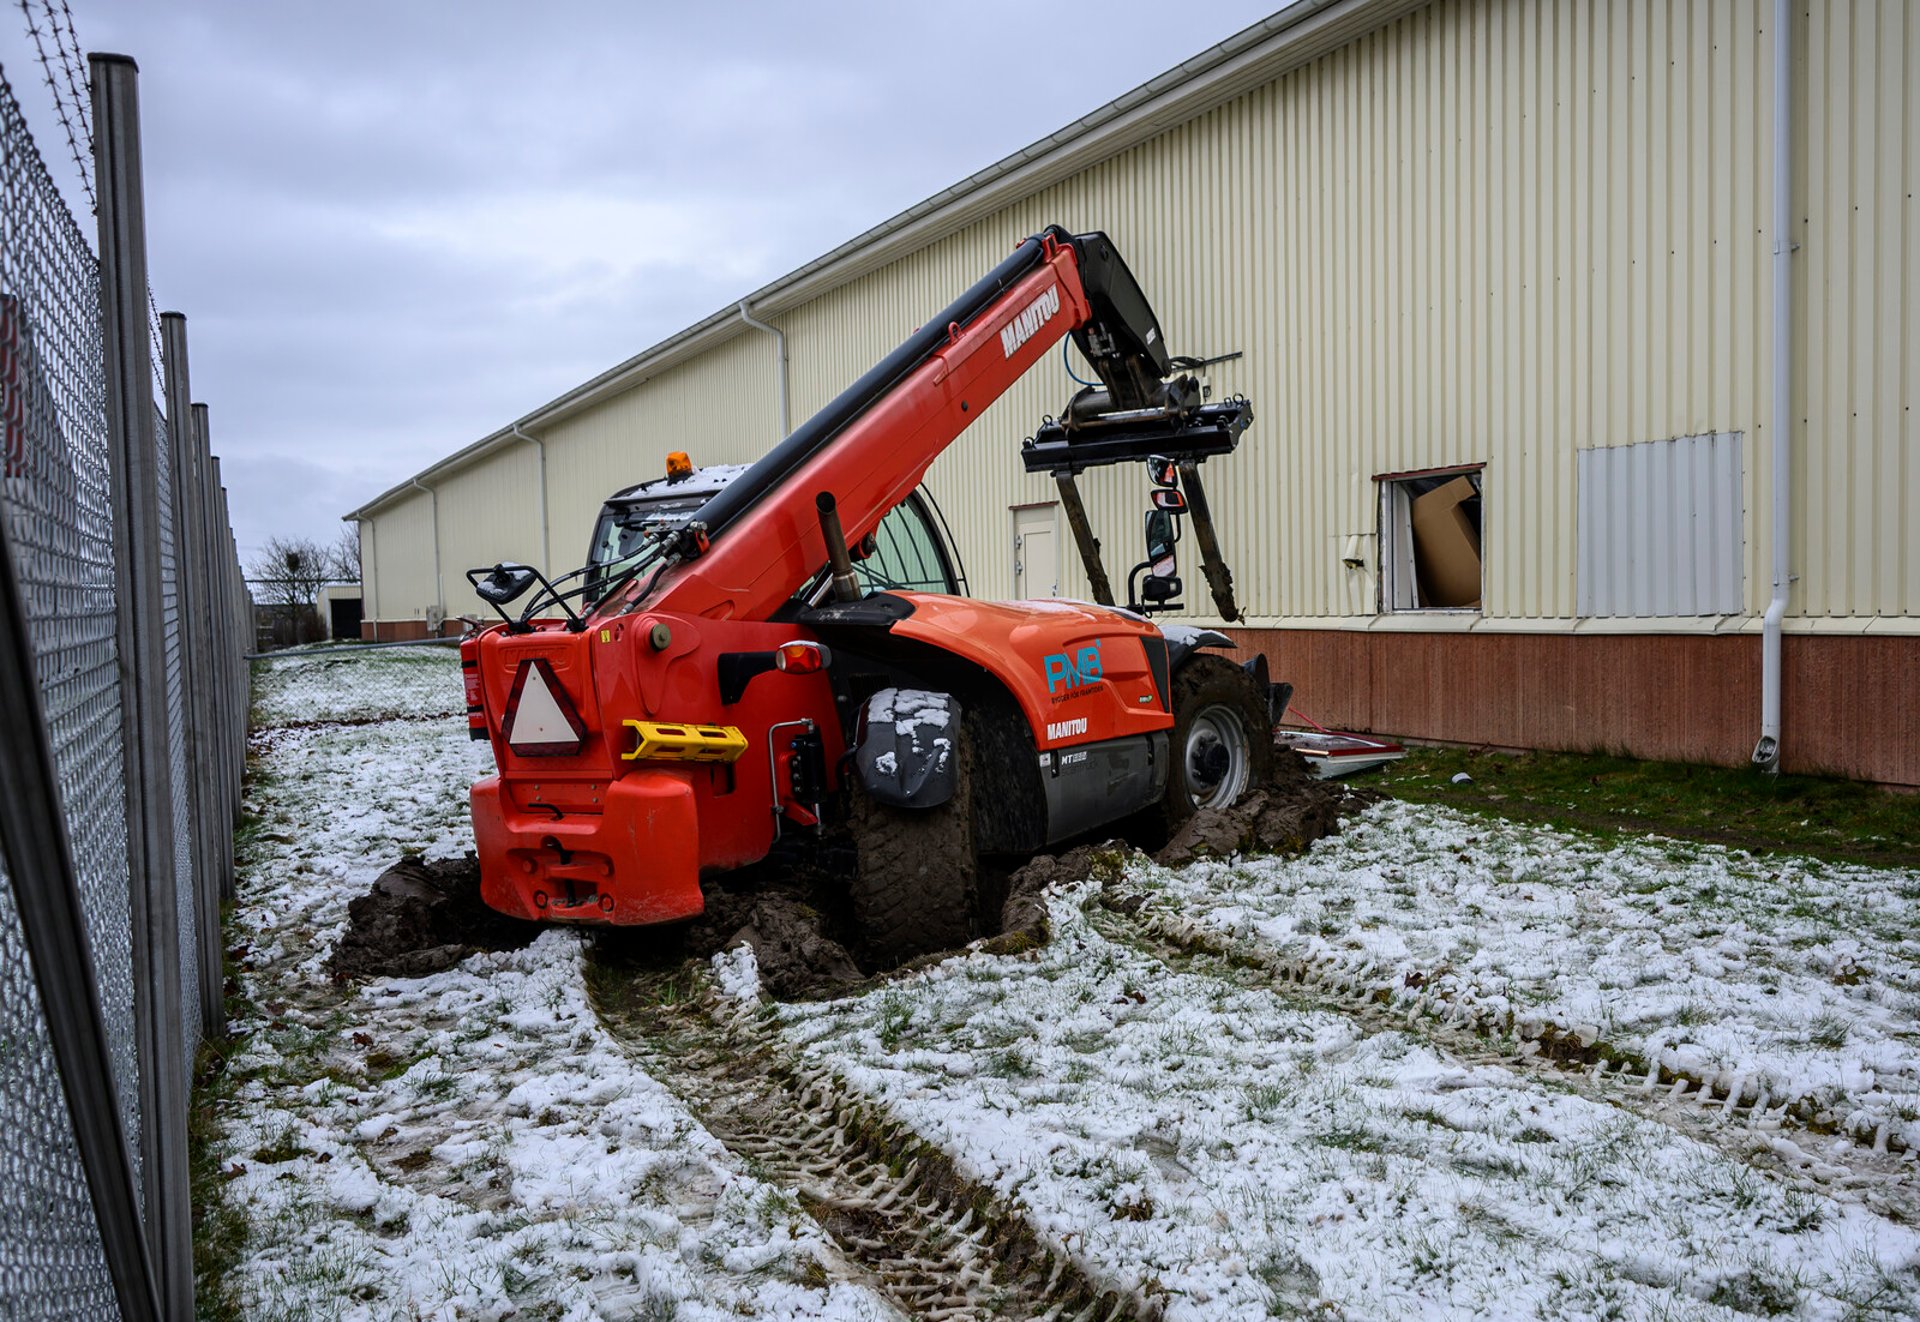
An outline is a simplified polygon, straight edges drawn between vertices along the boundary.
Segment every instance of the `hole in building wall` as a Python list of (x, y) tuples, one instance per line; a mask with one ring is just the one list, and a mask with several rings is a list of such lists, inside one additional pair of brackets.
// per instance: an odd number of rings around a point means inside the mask
[(1483, 470), (1402, 474), (1380, 478), (1382, 607), (1389, 611), (1481, 608), (1483, 572), (1481, 533)]

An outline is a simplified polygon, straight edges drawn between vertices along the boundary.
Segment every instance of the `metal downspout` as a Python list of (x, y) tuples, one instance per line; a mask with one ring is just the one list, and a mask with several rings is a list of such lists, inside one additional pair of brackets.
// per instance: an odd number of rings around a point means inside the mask
[(780, 440), (791, 433), (789, 394), (789, 363), (785, 333), (775, 326), (756, 319), (749, 310), (747, 302), (743, 300), (737, 305), (742, 321), (750, 327), (770, 334), (774, 337), (778, 364), (778, 391), (780, 426)]
[(436, 586), (436, 607), (440, 610), (443, 628), (445, 616), (444, 587), (442, 578), (440, 540), (439, 536), (437, 491), (425, 485), (416, 477), (409, 480), (412, 486), (429, 494), (432, 502), (432, 529), (434, 548), (434, 562)]
[(1751, 759), (1756, 768), (1771, 775), (1778, 773), (1782, 724), (1782, 628), (1790, 591), (1791, 489), (1791, 259), (1793, 247), (1789, 234), (1791, 205), (1791, 17), (1789, 0), (1773, 0), (1773, 193), (1771, 469), (1772, 594), (1763, 620), (1762, 731)]
[(367, 538), (369, 553), (363, 553), (362, 575), (363, 591), (369, 600), (364, 603), (364, 614), (374, 622), (374, 641), (379, 641), (379, 615), (377, 521), (356, 520), (356, 526), (364, 528)]
[(510, 426), (511, 433), (519, 439), (535, 446), (538, 452), (539, 491), (542, 556), (540, 567), (543, 573), (551, 572), (552, 561), (550, 542), (547, 475), (547, 461), (544, 441), (523, 432), (517, 421)]

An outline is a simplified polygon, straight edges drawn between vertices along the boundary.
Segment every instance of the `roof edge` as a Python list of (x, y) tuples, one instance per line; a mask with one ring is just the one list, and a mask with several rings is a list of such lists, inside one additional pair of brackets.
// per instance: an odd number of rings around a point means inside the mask
[[(963, 228), (975, 219), (1163, 133), (1426, 4), (1432, 0), (1297, 0), (1292, 4), (1169, 69), (1075, 121), (934, 194), (745, 296), (757, 316), (788, 310)], [(522, 439), (515, 432), (555, 422), (744, 332), (736, 301), (571, 389), (512, 422), (432, 464), (341, 517), (355, 522), (414, 492), (432, 476), (461, 468), (495, 449)]]

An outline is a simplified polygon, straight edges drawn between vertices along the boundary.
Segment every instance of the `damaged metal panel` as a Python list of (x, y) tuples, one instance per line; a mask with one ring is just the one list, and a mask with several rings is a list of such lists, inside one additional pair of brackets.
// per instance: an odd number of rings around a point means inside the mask
[(1676, 617), (1741, 613), (1745, 608), (1743, 471), (1740, 433), (1730, 432), (1579, 451), (1578, 460), (1578, 614), (1583, 617)]

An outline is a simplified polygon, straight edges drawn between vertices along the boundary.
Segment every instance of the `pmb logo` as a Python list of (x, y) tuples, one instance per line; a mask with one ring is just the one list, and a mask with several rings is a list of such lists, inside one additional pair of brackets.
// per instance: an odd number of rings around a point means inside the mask
[(1046, 655), (1043, 662), (1050, 693), (1055, 694), (1093, 683), (1102, 676), (1102, 665), (1099, 645), (1097, 642), (1079, 650), (1074, 656), (1064, 653)]

